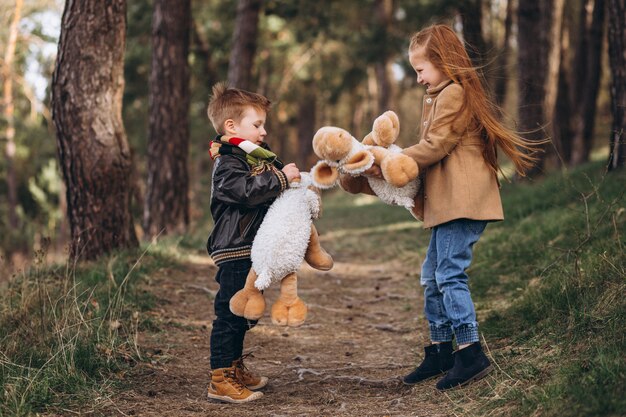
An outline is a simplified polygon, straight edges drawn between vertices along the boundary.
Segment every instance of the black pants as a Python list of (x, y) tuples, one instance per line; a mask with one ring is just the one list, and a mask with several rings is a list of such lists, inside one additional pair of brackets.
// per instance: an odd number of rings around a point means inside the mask
[(233, 361), (241, 357), (243, 349), (243, 344), (246, 331), (256, 325), (257, 321), (251, 321), (235, 315), (230, 311), (229, 302), (233, 295), (244, 287), (247, 275), (251, 267), (251, 259), (225, 262), (221, 264), (215, 278), (220, 287), (215, 297), (214, 305), (216, 317), (213, 324), (210, 341), (210, 349), (211, 353), (210, 362), (212, 369), (231, 367)]

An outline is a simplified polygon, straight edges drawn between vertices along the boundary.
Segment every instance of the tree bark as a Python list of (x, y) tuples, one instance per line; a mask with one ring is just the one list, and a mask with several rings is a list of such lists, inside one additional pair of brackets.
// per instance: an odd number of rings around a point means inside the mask
[(463, 29), (463, 37), (466, 43), (466, 49), (471, 59), (474, 66), (478, 67), (483, 64), (483, 55), (486, 51), (486, 43), (482, 33), (482, 0), (469, 0), (460, 2), (459, 11), (461, 17)]
[(23, 0), (16, 0), (13, 17), (9, 29), (9, 36), (6, 47), (4, 59), (2, 66), (3, 90), (3, 115), (6, 122), (5, 138), (6, 140), (6, 148), (5, 153), (6, 165), (8, 204), (8, 215), (9, 225), (13, 231), (18, 228), (17, 203), (17, 182), (14, 164), (14, 160), (16, 151), (15, 134), (15, 107), (13, 97), (13, 63), (15, 56), (18, 32), (18, 25), (20, 21), (23, 4)]
[(297, 164), (301, 170), (308, 171), (312, 166), (316, 159), (312, 149), (312, 139), (315, 133), (317, 110), (316, 112), (317, 101), (315, 85), (311, 80), (303, 84), (304, 92), (299, 101), (297, 128), (298, 142), (298, 159)]
[(228, 75), (228, 82), (229, 86), (247, 90), (252, 90), (252, 72), (257, 45), (258, 23), (262, 0), (239, 0), (237, 8), (237, 13), (234, 32), (233, 31), (232, 49), (229, 62)]
[(67, 209), (71, 232), (70, 257), (75, 258), (94, 259), (105, 253), (118, 248), (133, 247), (138, 245), (130, 209), (130, 177), (132, 158), (122, 120), (121, 113), (124, 79), (123, 73), (126, 20), (126, 0), (120, 0), (87, 0), (77, 1), (67, 0), (62, 18), (57, 60), (52, 82), (52, 99), (53, 119), (57, 134), (58, 153), (67, 193)]
[(609, 58), (612, 78), (611, 91), (611, 106), (613, 119), (612, 124), (610, 140), (610, 152), (608, 164), (608, 170), (614, 170), (626, 166), (626, 140), (625, 136), (626, 128), (626, 33), (624, 29), (626, 26), (626, 0), (609, 0), (609, 27), (608, 31), (609, 47)]
[(571, 84), (570, 61), (567, 53), (570, 43), (569, 44), (571, 24), (565, 27), (562, 35), (561, 44), (561, 61), (559, 67), (558, 90), (554, 116), (554, 127), (553, 131), (554, 135), (553, 142), (556, 148), (558, 155), (556, 162), (557, 166), (567, 165), (571, 158), (572, 148), (572, 112), (571, 107), (573, 103), (571, 99)]
[(497, 104), (501, 106), (503, 105), (506, 99), (506, 95), (508, 79), (508, 65), (511, 47), (510, 44), (513, 22), (513, 0), (507, 0), (506, 11), (506, 15), (504, 25), (504, 35), (503, 44), (497, 59), (497, 76), (494, 89), (494, 96)]
[(191, 0), (176, 1), (176, 8), (170, 0), (154, 0), (152, 31), (152, 62), (150, 80), (150, 108), (148, 140), (148, 176), (144, 209), (143, 225), (146, 236), (152, 237), (161, 233), (184, 232), (189, 223), (189, 183), (188, 164), (189, 142), (189, 122), (188, 118), (190, 97), (189, 86), (189, 78), (190, 74), (188, 60), (191, 24)]
[(392, 84), (390, 80), (388, 41), (389, 34), (393, 17), (393, 0), (375, 0), (375, 10), (377, 23), (379, 26), (379, 33), (381, 49), (381, 54), (380, 58), (374, 65), (377, 83), (378, 97), (378, 114), (381, 114), (389, 109), (392, 93)]
[(563, 20), (564, 0), (548, 0), (542, 2), (542, 11), (543, 21), (546, 26), (545, 28), (548, 32), (548, 50), (547, 75), (544, 83), (545, 95), (544, 111), (546, 115), (545, 120), (552, 125), (550, 131), (551, 135), (554, 136), (554, 115), (558, 92), (558, 82), (561, 59), (561, 43), (563, 28)]
[[(560, 59), (560, 46), (558, 41), (560, 37), (563, 6), (563, 0), (525, 0), (519, 2), (518, 11), (518, 47), (519, 93), (518, 97), (519, 109), (519, 127), (528, 139), (536, 141), (545, 139), (547, 135), (552, 137), (550, 125), (552, 122), (557, 95), (558, 73), (558, 66)], [(527, 173), (531, 177), (543, 171), (546, 154), (541, 152), (538, 163)]]
[(216, 65), (213, 61), (212, 52), (209, 43), (201, 26), (196, 21), (192, 19), (192, 30), (193, 52), (201, 58), (204, 62), (205, 75), (207, 80), (207, 85), (214, 85), (218, 80)]
[[(574, 85), (585, 87), (583, 88), (575, 88), (572, 102), (573, 114), (573, 141), (570, 165), (577, 165), (588, 161), (593, 141), (593, 132), (595, 124), (596, 105), (600, 81), (602, 52), (603, 48), (605, 13), (605, 0), (596, 0), (583, 3), (580, 22), (581, 28), (580, 50), (577, 54), (576, 65), (577, 77)], [(589, 14), (587, 4), (592, 5), (593, 2), (593, 11)]]

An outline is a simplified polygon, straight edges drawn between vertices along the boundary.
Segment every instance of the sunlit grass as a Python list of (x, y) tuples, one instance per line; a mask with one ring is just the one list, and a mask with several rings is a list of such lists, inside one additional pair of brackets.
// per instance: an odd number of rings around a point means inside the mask
[(154, 296), (136, 284), (157, 269), (175, 267), (177, 260), (170, 246), (153, 245), (150, 249), (136, 252), (121, 252), (91, 263), (47, 266), (44, 261), (45, 254), (39, 253), (31, 268), (11, 280), (0, 297), (0, 415), (30, 415), (48, 410), (62, 410), (67, 407), (91, 411), (106, 402), (120, 381), (110, 375), (142, 359), (136, 338), (138, 331), (146, 325), (142, 312), (155, 307)]

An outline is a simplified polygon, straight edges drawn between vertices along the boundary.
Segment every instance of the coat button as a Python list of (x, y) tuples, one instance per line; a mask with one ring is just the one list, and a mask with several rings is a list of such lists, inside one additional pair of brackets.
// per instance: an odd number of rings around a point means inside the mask
[(423, 123), (424, 126), (427, 126), (428, 124), (427, 120), (426, 122), (425, 120)]
[(430, 97), (426, 99), (426, 103), (431, 104), (432, 102), (432, 97), (431, 99)]

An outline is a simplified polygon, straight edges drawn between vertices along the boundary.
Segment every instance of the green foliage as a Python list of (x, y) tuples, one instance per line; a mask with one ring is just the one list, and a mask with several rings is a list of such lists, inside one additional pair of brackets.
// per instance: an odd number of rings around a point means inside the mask
[(138, 328), (155, 327), (150, 321), (142, 318), (142, 312), (154, 307), (154, 297), (138, 285), (154, 271), (164, 267), (176, 267), (177, 257), (170, 249), (156, 246), (143, 253), (120, 252), (96, 263), (47, 267), (42, 263), (46, 253), (38, 253), (33, 268), (9, 281), (0, 298), (0, 407), (0, 415), (25, 415), (68, 407), (98, 407), (96, 399), (110, 394), (112, 389), (109, 376), (141, 359), (141, 353), (135, 341)]
[[(624, 183), (626, 173), (622, 172), (606, 175), (600, 164), (590, 164), (576, 171), (553, 176), (538, 185), (509, 187), (504, 197), (509, 206), (510, 220), (495, 228), (488, 242), (482, 242), (476, 253), (480, 263), (474, 267), (475, 285), (481, 289), (479, 297), (487, 303), (495, 293), (513, 300), (507, 309), (494, 311), (484, 324), (484, 333), (508, 340), (515, 346), (538, 344), (558, 347), (558, 353), (551, 358), (538, 347), (533, 358), (525, 358), (538, 368), (545, 367), (551, 372), (529, 377), (521, 376), (522, 381), (533, 381), (539, 385), (520, 396), (523, 410), (543, 409), (543, 415), (584, 416), (622, 414), (626, 409), (623, 391), (626, 373), (626, 364), (623, 354), (626, 348), (626, 264), (624, 253), (626, 230)], [(526, 365), (507, 354), (502, 360), (512, 363), (506, 368)], [(529, 415), (520, 410), (516, 415)]]

